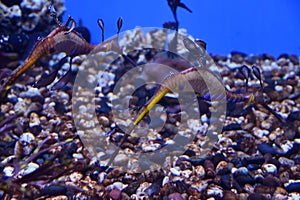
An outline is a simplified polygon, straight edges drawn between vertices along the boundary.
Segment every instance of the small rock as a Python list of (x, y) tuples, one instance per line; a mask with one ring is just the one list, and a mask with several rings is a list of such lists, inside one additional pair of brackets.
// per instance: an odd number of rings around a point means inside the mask
[(180, 193), (173, 193), (169, 195), (168, 198), (170, 198), (172, 200), (184, 200), (184, 199), (181, 195)]
[(281, 157), (277, 160), (279, 161), (281, 165), (289, 167), (293, 166), (295, 163), (296, 162), (292, 160), (284, 157)]
[(291, 193), (292, 192), (298, 192), (299, 194), (300, 190), (300, 182), (292, 182), (286, 185), (288, 186), (285, 187), (287, 191), (287, 192)]
[(270, 173), (275, 174), (277, 171), (277, 167), (273, 164), (264, 164), (262, 167), (263, 172), (266, 173)]
[(112, 189), (114, 190), (110, 191), (109, 196), (113, 199), (115, 200), (120, 199), (122, 191), (118, 189)]
[(171, 168), (170, 171), (173, 175), (178, 176), (180, 175), (180, 171), (179, 170), (175, 168)]

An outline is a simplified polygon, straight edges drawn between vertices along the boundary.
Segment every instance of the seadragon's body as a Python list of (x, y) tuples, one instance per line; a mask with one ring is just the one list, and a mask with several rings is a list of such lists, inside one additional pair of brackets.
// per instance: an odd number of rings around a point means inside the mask
[[(1, 87), (0, 92), (4, 93), (9, 89), (11, 84), (20, 76), (39, 60), (39, 58), (45, 54), (54, 53), (64, 52), (72, 58), (80, 55), (89, 54), (92, 50), (99, 51), (108, 51), (113, 49), (116, 50), (115, 40), (109, 40), (103, 43), (97, 45), (93, 45), (87, 42), (79, 33), (74, 30), (75, 26), (74, 19), (70, 17), (64, 26), (60, 26), (55, 29), (45, 38), (39, 40), (34, 46), (31, 52), (24, 62), (15, 69), (7, 79)], [(69, 29), (68, 25), (72, 20), (72, 25)]]
[[(255, 97), (253, 93), (245, 94), (234, 93), (226, 89), (219, 87), (220, 85), (216, 83), (215, 88), (213, 85), (208, 87), (206, 82), (207, 78), (215, 79), (216, 80), (218, 79), (210, 70), (206, 69), (202, 69), (191, 67), (177, 74), (173, 74), (169, 76), (164, 80), (150, 100), (146, 104), (139, 112), (134, 119), (134, 120), (128, 128), (127, 133), (130, 133), (135, 127), (144, 117), (151, 109), (154, 105), (160, 101), (166, 94), (175, 90), (181, 89), (186, 91), (191, 90), (190, 92), (194, 92), (203, 97), (212, 101), (240, 102), (244, 102), (248, 103), (253, 102)], [(214, 90), (214, 95), (212, 95), (210, 89)]]

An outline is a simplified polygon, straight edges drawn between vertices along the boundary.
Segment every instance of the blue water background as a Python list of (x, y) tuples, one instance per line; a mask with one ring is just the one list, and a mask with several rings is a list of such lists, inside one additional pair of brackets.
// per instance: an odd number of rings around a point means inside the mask
[[(180, 28), (186, 28), (193, 37), (202, 39), (207, 42), (207, 50), (209, 53), (226, 55), (233, 51), (240, 51), (248, 54), (253, 53), (253, 54), (268, 53), (277, 56), (283, 53), (295, 54), (300, 55), (300, 0), (253, 0), (249, 1), (237, 0), (182, 0), (193, 12), (192, 14), (181, 8), (177, 10)], [(115, 34), (117, 29), (116, 22), (120, 15), (124, 19), (122, 31), (132, 29), (137, 26), (146, 27), (161, 27), (164, 22), (169, 21), (174, 21), (166, 0), (88, 0), (84, 1), (80, 0), (66, 0), (65, 5), (67, 9), (64, 17), (64, 21), (69, 14), (77, 20), (81, 19), (84, 26), (88, 27), (92, 34), (92, 43), (99, 43), (101, 40), (101, 33), (97, 23), (97, 18), (102, 18), (105, 23), (105, 35), (107, 39)]]

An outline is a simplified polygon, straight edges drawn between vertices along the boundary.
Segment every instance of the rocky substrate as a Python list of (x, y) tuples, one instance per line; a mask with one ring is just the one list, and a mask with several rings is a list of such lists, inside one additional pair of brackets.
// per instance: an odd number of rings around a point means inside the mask
[[(177, 151), (174, 145), (174, 136), (179, 134), (183, 140), (187, 135), (179, 131), (180, 115), (185, 115), (178, 107), (176, 99), (171, 95), (164, 97), (160, 103), (167, 112), (157, 117), (157, 123), (167, 120), (160, 131), (147, 126), (147, 117), (121, 145), (121, 149), (111, 166), (105, 166), (112, 154), (111, 144), (118, 146), (125, 134), (120, 124), (127, 126), (137, 112), (155, 92), (156, 86), (144, 86), (135, 91), (132, 97), (122, 96), (123, 91), (132, 89), (131, 85), (124, 85), (117, 94), (113, 92), (114, 85), (124, 73), (138, 65), (150, 62), (158, 52), (145, 48), (129, 52), (126, 57), (120, 57), (112, 62), (106, 62), (105, 59), (115, 58), (113, 53), (96, 53), (97, 56), (84, 56), (73, 59), (73, 68), (84, 74), (86, 87), (91, 87), (96, 80), (97, 85), (94, 89), (93, 102), (81, 87), (74, 91), (78, 93), (74, 99), (73, 83), (61, 84), (58, 90), (53, 90), (54, 83), (66, 83), (61, 78), (68, 69), (68, 63), (63, 64), (58, 72), (57, 80), (47, 86), (38, 88), (31, 86), (42, 77), (45, 65), (55, 66), (63, 55), (56, 55), (42, 58), (41, 62), (18, 79), (8, 94), (7, 101), (1, 104), (0, 121), (0, 197), (6, 199), (38, 198), (47, 199), (228, 199), (300, 199), (300, 92), (299, 88), (300, 69), (298, 56), (283, 54), (277, 58), (267, 54), (257, 55), (248, 55), (238, 52), (232, 52), (229, 56), (215, 55), (210, 56), (214, 62), (214, 69), (218, 69), (225, 86), (236, 93), (256, 92), (260, 90), (260, 82), (251, 74), (247, 89), (245, 79), (240, 70), (242, 65), (255, 65), (262, 71), (263, 91), (266, 104), (280, 116), (278, 118), (261, 104), (227, 103), (227, 117), (223, 116), (224, 126), (208, 152), (202, 153), (203, 143), (205, 141), (207, 128), (213, 125), (211, 114), (211, 103), (199, 98), (200, 118), (190, 120), (185, 132), (194, 134), (193, 140), (188, 143), (182, 153), (173, 155), (163, 154), (159, 166), (138, 161), (133, 155), (145, 155), (149, 152), (155, 152), (166, 147), (171, 151)], [(112, 101), (118, 97), (130, 100), (130, 114), (119, 117), (124, 120), (117, 123), (112, 112)], [(90, 149), (82, 135), (88, 135), (91, 143), (95, 141), (96, 149)], [(99, 72), (87, 67), (96, 62), (103, 65)], [(191, 124), (199, 120), (202, 126), (196, 127)], [(90, 120), (96, 116), (97, 128)], [(48, 68), (48, 73), (58, 67)], [(152, 40), (147, 37), (140, 40)]]

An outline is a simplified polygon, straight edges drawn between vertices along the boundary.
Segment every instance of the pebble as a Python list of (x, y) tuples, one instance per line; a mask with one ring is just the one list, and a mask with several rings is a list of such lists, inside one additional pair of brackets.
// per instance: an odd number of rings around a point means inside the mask
[(28, 163), (25, 168), (20, 170), (19, 175), (23, 175), (22, 176), (29, 174), (33, 172), (39, 168), (39, 165), (33, 162)]
[(37, 96), (41, 96), (41, 94), (39, 90), (37, 88), (29, 87), (29, 89), (27, 91), (23, 92), (22, 92), (18, 95), (23, 98), (31, 98)]
[(285, 186), (287, 187), (285, 187), (287, 192), (289, 193), (296, 192), (300, 193), (300, 182), (290, 182), (290, 183)]
[(129, 159), (127, 155), (120, 153), (122, 154), (119, 154), (115, 157), (114, 162), (114, 164), (120, 166), (127, 165), (127, 163)]
[(10, 166), (6, 166), (3, 170), (4, 173), (6, 177), (12, 177), (14, 173), (13, 173), (14, 171), (14, 167)]
[(295, 165), (295, 161), (284, 157), (280, 157), (278, 160), (282, 166), (285, 166), (290, 167), (294, 165)]
[(125, 189), (127, 186), (128, 188), (128, 184), (125, 184), (121, 182), (116, 181), (118, 182), (114, 182), (113, 184), (107, 186), (106, 189), (107, 190), (111, 190), (116, 189), (121, 191)]
[(194, 170), (198, 178), (199, 177), (200, 179), (204, 178), (206, 173), (204, 167), (201, 165), (199, 165), (195, 167)]
[(83, 176), (82, 174), (78, 172), (75, 172), (73, 173), (69, 176), (71, 181), (73, 182), (77, 182), (81, 180)]
[(280, 146), (284, 153), (286, 153), (293, 148), (294, 145), (292, 144), (294, 143), (288, 140), (287, 140), (280, 145), (282, 146)]
[(277, 173), (277, 167), (273, 164), (264, 164), (263, 166), (262, 164), (262, 169), (264, 173), (272, 173), (273, 174)]
[(27, 132), (23, 133), (20, 137), (20, 141), (26, 143), (30, 143), (35, 140), (35, 136), (31, 133), (30, 132)]
[(184, 200), (184, 199), (180, 193), (173, 193), (169, 195), (168, 194), (168, 198), (171, 200)]
[(167, 176), (165, 176), (162, 182), (162, 186), (164, 186), (169, 183), (169, 177)]
[(161, 144), (159, 143), (154, 142), (156, 141), (148, 141), (142, 144), (142, 150), (145, 152), (153, 152), (160, 148), (161, 146)]
[(210, 185), (208, 189), (207, 190), (207, 196), (210, 197), (215, 197), (222, 198), (223, 196), (223, 190), (220, 186), (216, 185)]
[(117, 200), (121, 198), (121, 195), (122, 191), (118, 189), (112, 189), (114, 190), (110, 191), (109, 195), (113, 200)]
[[(48, 185), (42, 188), (42, 193), (43, 195), (54, 196), (62, 195), (66, 194), (67, 190), (66, 186), (62, 185), (64, 186), (58, 185)], [(58, 197), (58, 199), (64, 199), (66, 198)]]
[(174, 175), (176, 176), (180, 176), (180, 171), (176, 168), (170, 168), (170, 172)]
[(273, 155), (277, 154), (277, 150), (272, 146), (270, 144), (264, 143), (260, 143), (262, 144), (258, 144), (258, 150), (263, 154), (271, 153), (269, 154)]
[(29, 127), (39, 126), (40, 125), (40, 121), (39, 116), (37, 113), (32, 112), (30, 115), (30, 118)]

